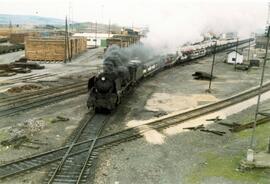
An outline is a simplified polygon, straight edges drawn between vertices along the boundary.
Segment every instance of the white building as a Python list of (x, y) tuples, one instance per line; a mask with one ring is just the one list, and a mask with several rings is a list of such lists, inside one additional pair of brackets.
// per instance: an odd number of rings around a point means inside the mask
[(102, 47), (106, 47), (107, 43), (106, 45), (106, 39), (113, 36), (113, 34), (103, 33), (74, 33), (73, 37), (74, 36), (82, 36), (87, 38), (87, 47), (90, 48), (95, 46)]
[(241, 53), (234, 51), (229, 51), (231, 52), (227, 53), (227, 63), (234, 64), (242, 64), (243, 62), (243, 55)]

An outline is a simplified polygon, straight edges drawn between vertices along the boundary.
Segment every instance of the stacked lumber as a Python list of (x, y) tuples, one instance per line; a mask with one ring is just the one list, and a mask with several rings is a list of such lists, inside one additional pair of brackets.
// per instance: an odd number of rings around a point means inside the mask
[(8, 42), (8, 38), (6, 36), (4, 37), (5, 36), (0, 36), (0, 43), (4, 43)]
[[(61, 36), (58, 36), (54, 37), (28, 37), (26, 38), (25, 49), (25, 55), (27, 59), (27, 60), (38, 61), (61, 61), (65, 60), (65, 37)], [(72, 58), (78, 55), (86, 50), (86, 38), (82, 37), (70, 37), (69, 42), (69, 51), (67, 46), (66, 48), (66, 59), (70, 57), (71, 58)]]
[(70, 43), (69, 42), (70, 46), (70, 54), (71, 58), (76, 56), (80, 54), (86, 50), (87, 46), (87, 42), (85, 37), (71, 37), (69, 41)]
[(15, 44), (24, 44), (25, 42), (26, 37), (29, 36), (37, 36), (40, 34), (36, 32), (22, 32), (20, 33), (11, 33), (9, 38), (9, 42)]
[(13, 44), (23, 44), (25, 41), (25, 37), (28, 36), (28, 33), (11, 33), (10, 35), (9, 42)]
[(5, 36), (9, 37), (11, 30), (8, 28), (0, 28), (0, 36)]

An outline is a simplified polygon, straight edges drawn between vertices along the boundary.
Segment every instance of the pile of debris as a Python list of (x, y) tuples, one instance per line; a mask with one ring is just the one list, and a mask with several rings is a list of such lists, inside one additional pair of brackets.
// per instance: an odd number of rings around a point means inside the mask
[(7, 77), (16, 75), (16, 73), (14, 72), (8, 72), (5, 70), (0, 70), (0, 77)]
[(212, 75), (205, 72), (199, 71), (197, 71), (193, 74), (191, 75), (195, 78), (193, 79), (200, 80), (210, 80), (212, 78), (213, 79), (217, 78), (214, 76), (210, 76)]
[(0, 36), (0, 43), (5, 43), (9, 40), (7, 39), (9, 38), (5, 37)]
[(1, 64), (0, 67), (0, 77), (3, 76), (9, 76), (16, 75), (18, 73), (29, 73), (32, 71), (30, 70), (35, 70), (44, 69), (45, 67), (46, 66), (42, 66), (36, 63), (27, 63), (27, 59), (24, 57), (23, 57), (18, 60), (14, 61), (16, 62), (12, 62), (9, 64)]
[(43, 129), (45, 128), (45, 121), (41, 119), (29, 119), (22, 123), (17, 124), (16, 126), (13, 126), (7, 130), (10, 135), (10, 139), (9, 137), (8, 139), (1, 141), (0, 145), (5, 146), (9, 147), (12, 146), (15, 148), (19, 148), (22, 146), (35, 149), (39, 149), (39, 146), (37, 145), (43, 145), (47, 143), (43, 143), (36, 140), (30, 140), (33, 138), (31, 138), (34, 134), (39, 132)]
[(183, 129), (186, 129), (196, 131), (198, 130), (204, 132), (211, 133), (217, 135), (222, 136), (227, 133), (223, 131), (221, 131), (210, 129), (206, 129), (206, 127), (202, 124), (194, 127), (187, 127)]
[(8, 93), (20, 93), (26, 91), (38, 90), (42, 88), (41, 86), (30, 84), (25, 84), (27, 85), (13, 87), (7, 90)]
[(45, 128), (46, 123), (43, 119), (39, 118), (37, 119), (31, 119), (27, 120), (22, 123), (17, 124), (16, 127), (12, 127), (9, 129), (9, 133), (14, 136), (30, 135), (32, 136), (33, 134), (38, 132)]
[(57, 117), (53, 119), (52, 118), (51, 123), (63, 122), (68, 121), (71, 119), (64, 117), (60, 116), (56, 116)]
[(244, 64), (240, 64), (242, 65), (237, 65), (235, 66), (236, 70), (246, 71), (250, 69), (250, 65)]

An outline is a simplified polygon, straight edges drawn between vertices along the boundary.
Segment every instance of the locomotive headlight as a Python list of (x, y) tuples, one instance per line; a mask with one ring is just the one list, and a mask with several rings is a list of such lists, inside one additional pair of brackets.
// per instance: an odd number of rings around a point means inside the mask
[(104, 81), (105, 81), (105, 77), (102, 77), (101, 80)]

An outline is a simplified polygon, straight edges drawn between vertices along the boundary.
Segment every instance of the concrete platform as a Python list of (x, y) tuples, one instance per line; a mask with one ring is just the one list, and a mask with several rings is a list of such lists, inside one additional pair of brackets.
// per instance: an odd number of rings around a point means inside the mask
[(251, 162), (246, 160), (242, 160), (240, 164), (241, 168), (241, 169), (246, 170), (246, 169), (261, 168), (270, 168), (270, 153), (264, 152), (257, 152), (259, 153), (254, 153), (254, 160)]

